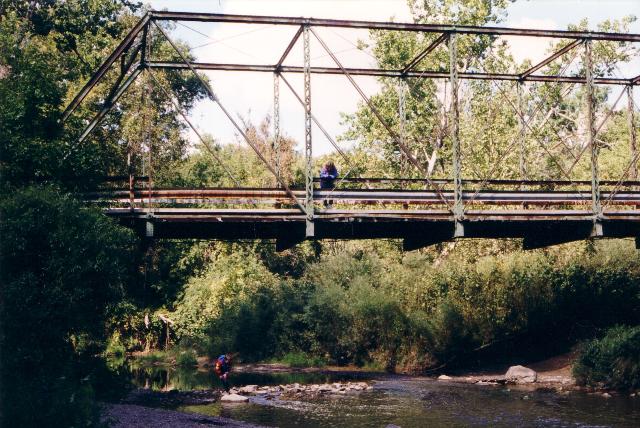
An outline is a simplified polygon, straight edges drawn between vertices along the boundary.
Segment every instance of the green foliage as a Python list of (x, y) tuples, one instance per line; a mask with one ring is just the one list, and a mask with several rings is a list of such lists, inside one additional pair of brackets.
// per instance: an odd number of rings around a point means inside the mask
[(121, 343), (121, 339), (119, 333), (115, 332), (109, 339), (106, 347), (104, 353), (105, 357), (112, 357), (116, 359), (123, 359), (126, 355), (126, 350), (125, 346)]
[(2, 334), (0, 338), (2, 377), (2, 413), (6, 420), (18, 426), (68, 426), (82, 424), (90, 420), (87, 406), (92, 400), (92, 387), (85, 371), (75, 363), (78, 359), (100, 352), (104, 338), (104, 323), (112, 304), (123, 296), (129, 276), (129, 261), (134, 242), (131, 232), (118, 226), (97, 211), (88, 209), (69, 196), (49, 187), (34, 187), (19, 191), (0, 202), (0, 227), (2, 260), (0, 265)]
[(616, 326), (606, 331), (604, 337), (587, 342), (581, 348), (573, 367), (573, 374), (580, 385), (601, 386), (618, 389), (635, 389), (640, 387), (640, 326), (631, 327), (625, 326)]
[(301, 368), (310, 367), (322, 367), (326, 365), (326, 361), (321, 358), (317, 356), (313, 356), (303, 352), (289, 352), (279, 358), (274, 359), (271, 361), (278, 363), (285, 364), (291, 367)]
[(176, 364), (180, 367), (190, 367), (197, 366), (197, 356), (193, 350), (182, 350), (177, 353), (176, 358)]
[(179, 337), (214, 355), (227, 352), (240, 352), (242, 359), (250, 361), (292, 353), (318, 357), (329, 362), (417, 370), (444, 364), (462, 364), (473, 351), (518, 338), (535, 340), (554, 330), (556, 339), (569, 345), (595, 328), (631, 322), (639, 316), (640, 257), (630, 241), (620, 241), (570, 244), (542, 251), (526, 252), (514, 249), (511, 242), (496, 243), (484, 241), (459, 243), (444, 257), (436, 249), (402, 254), (396, 246), (383, 242), (331, 244), (316, 262), (310, 262), (302, 278), (288, 280), (268, 271), (253, 249), (235, 247), (219, 253), (207, 274), (191, 279), (174, 315)]

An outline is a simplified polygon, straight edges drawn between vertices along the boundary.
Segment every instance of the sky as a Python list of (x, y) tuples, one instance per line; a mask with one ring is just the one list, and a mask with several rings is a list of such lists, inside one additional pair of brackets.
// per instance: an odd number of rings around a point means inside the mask
[[(411, 22), (411, 15), (405, 0), (151, 0), (150, 5), (157, 10), (305, 17), (381, 21)], [(275, 64), (294, 33), (296, 27), (280, 27), (260, 25), (203, 23), (188, 22), (177, 25), (171, 32), (172, 38), (187, 41), (198, 61), (254, 64)], [(506, 19), (498, 25), (508, 27), (548, 29), (566, 29), (568, 25), (587, 17), (591, 29), (596, 29), (596, 24), (607, 19), (619, 19), (630, 14), (640, 18), (640, 0), (518, 0), (509, 6)], [(269, 73), (216, 72), (206, 72), (218, 97), (229, 111), (257, 123), (273, 112), (273, 76)], [(340, 114), (354, 112), (361, 98), (344, 76), (313, 75), (311, 85), (313, 113), (335, 139), (346, 130)], [(376, 64), (370, 52), (364, 52), (355, 48), (358, 40), (367, 40), (367, 31), (321, 28), (317, 32), (346, 67), (372, 67)], [(198, 104), (190, 115), (201, 132), (209, 133), (221, 143), (238, 140), (234, 128), (214, 103), (207, 101)], [(282, 82), (280, 88), (281, 131), (302, 144), (304, 133), (304, 110)], [(544, 58), (549, 39), (513, 37), (507, 38), (516, 60), (530, 59), (534, 63)], [(336, 66), (318, 43), (311, 38), (311, 61), (313, 66)], [(314, 124), (313, 135), (314, 156), (332, 151), (331, 145)], [(374, 77), (354, 77), (367, 95), (375, 94), (379, 87)], [(301, 39), (289, 55), (285, 65), (302, 65)], [(620, 66), (620, 72), (627, 77), (640, 74), (640, 60)], [(300, 95), (303, 91), (302, 75), (285, 75)], [(640, 33), (640, 19), (632, 24), (630, 32)], [(196, 134), (189, 132), (190, 138), (196, 143)], [(640, 98), (640, 90), (636, 89), (634, 98)], [(347, 148), (349, 143), (344, 141), (343, 147)], [(622, 100), (619, 105), (624, 106), (626, 102)]]

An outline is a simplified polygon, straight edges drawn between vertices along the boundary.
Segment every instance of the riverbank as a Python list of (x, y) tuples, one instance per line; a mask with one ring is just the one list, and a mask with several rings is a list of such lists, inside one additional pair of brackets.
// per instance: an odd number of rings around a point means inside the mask
[(565, 393), (569, 391), (590, 391), (590, 389), (578, 386), (571, 373), (571, 369), (575, 356), (573, 353), (568, 353), (525, 365), (536, 373), (536, 378), (535, 382), (509, 382), (506, 377), (509, 366), (508, 365), (477, 370), (460, 370), (449, 373), (444, 373), (436, 378), (440, 381), (484, 385), (499, 385), (510, 384), (511, 388), (523, 390), (533, 390), (544, 389), (560, 393)]
[(193, 428), (207, 426), (218, 426), (232, 428), (261, 428), (261, 426), (226, 418), (193, 414), (172, 410), (153, 408), (130, 404), (104, 404), (103, 411), (101, 419), (103, 423), (108, 423), (111, 428), (145, 428), (149, 427), (160, 428)]
[[(529, 384), (503, 384), (504, 373), (497, 371), (458, 373), (442, 381), (436, 376), (429, 377), (379, 373), (361, 380), (318, 383), (318, 371), (327, 372), (326, 368), (308, 368), (295, 370), (303, 383), (257, 383), (244, 372), (235, 371), (234, 391), (244, 396), (244, 403), (222, 402), (219, 387), (214, 383), (202, 390), (154, 390), (141, 388), (133, 391), (120, 403), (107, 405), (105, 415), (113, 420), (116, 428), (147, 426), (176, 426), (180, 428), (210, 426), (248, 427), (252, 424), (292, 428), (297, 426), (316, 427), (333, 426), (343, 428), (363, 427), (392, 425), (408, 428), (427, 426), (441, 427), (479, 423), (486, 426), (534, 426), (586, 425), (634, 427), (633, 421), (640, 417), (640, 400), (623, 393), (606, 397), (578, 391), (568, 384), (568, 368), (563, 364), (546, 366), (538, 363), (529, 365), (538, 369), (539, 381)], [(272, 380), (282, 380), (285, 368), (260, 365), (261, 376), (270, 376)]]

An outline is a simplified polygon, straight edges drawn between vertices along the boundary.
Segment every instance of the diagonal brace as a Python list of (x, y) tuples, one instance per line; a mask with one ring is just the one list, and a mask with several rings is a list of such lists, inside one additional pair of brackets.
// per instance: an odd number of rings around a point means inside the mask
[(208, 83), (197, 72), (191, 63), (173, 41), (159, 25), (154, 21), (152, 21), (172, 47), (176, 51), (183, 61), (189, 68), (206, 90), (211, 100), (217, 103), (220, 108), (239, 133), (247, 143), (254, 151), (259, 158), (265, 165), (270, 172), (274, 175), (286, 192), (298, 206), (303, 213), (307, 214), (307, 209), (295, 195), (288, 186), (277, 173), (257, 147), (248, 137), (244, 131), (230, 113), (219, 100)]
[(284, 52), (275, 66), (275, 70), (278, 71), (281, 67), (286, 58), (294, 46), (301, 35), (303, 31), (303, 27), (301, 25), (288, 45)]
[(230, 177), (237, 187), (241, 187), (239, 182), (220, 158), (209, 146), (195, 126), (192, 123), (184, 111), (183, 107), (174, 98), (169, 92), (168, 90), (163, 87), (155, 76), (152, 70), (148, 68), (148, 72), (156, 84), (170, 101), (189, 126), (194, 132), (207, 150), (222, 167), (229, 177)]
[(92, 76), (90, 79), (65, 109), (62, 114), (62, 122), (66, 121), (67, 119), (84, 99), (93, 88), (102, 78), (106, 73), (114, 62), (128, 49), (142, 29), (146, 26), (149, 20), (149, 14), (146, 14), (133, 28), (107, 59)]
[(449, 203), (441, 191), (428, 176), (428, 172), (425, 168), (410, 152), (407, 146), (403, 143), (401, 139), (395, 132), (386, 122), (379, 111), (377, 109), (355, 81), (348, 71), (346, 70), (338, 59), (314, 30), (311, 26), (309, 29), (338, 67), (342, 70), (342, 72), (348, 79), (383, 126), (407, 158), (419, 171), (423, 173), (428, 183), (438, 194), (445, 205), (450, 209)]
[(78, 139), (78, 143), (82, 143), (91, 133), (100, 122), (115, 105), (118, 100), (121, 96), (135, 80), (142, 71), (142, 67), (137, 67), (122, 84), (119, 88), (114, 88), (113, 95), (106, 100), (102, 108), (94, 117), (84, 130)]
[(405, 74), (412, 69), (420, 62), (430, 53), (444, 41), (448, 38), (448, 33), (443, 33), (413, 59), (401, 70), (401, 74)]
[[(342, 149), (338, 146), (336, 142), (318, 120), (312, 112), (311, 117), (313, 121), (323, 133), (327, 139), (341, 156), (347, 163), (350, 163), (348, 158)], [(299, 95), (285, 77), (281, 73), (279, 76), (302, 106), (304, 107), (304, 102)]]
[(581, 39), (577, 39), (567, 45), (552, 55), (520, 74), (520, 79), (523, 80), (535, 72), (571, 50), (585, 41)]

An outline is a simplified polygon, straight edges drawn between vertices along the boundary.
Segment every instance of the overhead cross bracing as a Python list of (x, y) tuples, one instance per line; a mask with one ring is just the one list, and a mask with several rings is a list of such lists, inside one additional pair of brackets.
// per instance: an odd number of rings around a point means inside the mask
[[(153, 11), (144, 15), (70, 103), (62, 116), (66, 120), (112, 67), (120, 66), (120, 74), (99, 110), (79, 138), (80, 144), (96, 128), (141, 73), (148, 73), (157, 84), (154, 74), (166, 70), (184, 70), (194, 74), (210, 98), (276, 179), (279, 189), (243, 189), (228, 168), (224, 168), (237, 187), (224, 189), (155, 189), (152, 180), (138, 181), (131, 170), (127, 188), (86, 196), (89, 201), (101, 200), (107, 213), (135, 226), (148, 237), (184, 237), (222, 239), (277, 239), (281, 249), (304, 239), (403, 238), (408, 249), (459, 237), (523, 237), (528, 248), (591, 237), (640, 237), (640, 207), (637, 138), (633, 90), (640, 82), (640, 75), (620, 76), (596, 75), (592, 62), (593, 42), (640, 43), (640, 34), (544, 30), (258, 16)], [(517, 85), (518, 95), (530, 83), (541, 82), (583, 86), (585, 140), (576, 154), (558, 134), (556, 144), (538, 143), (563, 174), (563, 180), (530, 179), (526, 173), (526, 161), (521, 153), (520, 180), (501, 180), (491, 174), (480, 179), (463, 177), (462, 163), (468, 146), (460, 132), (459, 88), (465, 82), (482, 80)], [(274, 148), (280, 139), (279, 96), (281, 79), (303, 107), (305, 170), (305, 189), (292, 188), (282, 177), (277, 154), (273, 164), (261, 152), (199, 71), (272, 72), (274, 79)], [(378, 179), (350, 177), (353, 166), (349, 158), (315, 116), (311, 104), (311, 77), (315, 74), (344, 76), (385, 130), (407, 162), (420, 173), (421, 179)], [(411, 79), (437, 79), (448, 83), (449, 115), (447, 134), (452, 145), (451, 174), (450, 179), (435, 178), (427, 165), (417, 159), (402, 131), (390, 125), (356, 81), (357, 76), (394, 78), (403, 83)], [(190, 21), (294, 27), (295, 33), (272, 64), (207, 63), (189, 60), (162, 26), (162, 21)], [(409, 61), (396, 69), (376, 67), (360, 68), (345, 66), (318, 31), (324, 27), (385, 31), (403, 31), (431, 34), (434, 38)], [(458, 69), (457, 39), (466, 36), (505, 36), (546, 38), (566, 41), (555, 52), (520, 72), (500, 73)], [(630, 161), (618, 179), (603, 181), (597, 164), (601, 143), (597, 135), (625, 93), (628, 101)], [(314, 180), (312, 130), (315, 124), (343, 159), (347, 171), (332, 190), (318, 190)], [(606, 116), (599, 118), (594, 110), (594, 89), (599, 85), (622, 87), (620, 94)], [(498, 85), (499, 94), (515, 112), (520, 122), (520, 136), (506, 150), (514, 152), (535, 126), (518, 101), (511, 100)], [(582, 54), (584, 73), (565, 75), (566, 67), (554, 75), (543, 71), (559, 57)], [(150, 31), (156, 31), (169, 43), (180, 60), (153, 57), (148, 41)], [(447, 49), (450, 69), (425, 70), (420, 64), (437, 49)], [(310, 43), (313, 38), (336, 66), (322, 67), (312, 65)], [(592, 180), (577, 180), (570, 174), (588, 151)], [(286, 65), (294, 45), (303, 44), (303, 66)], [(167, 93), (173, 104), (208, 150), (206, 143), (174, 97)], [(299, 93), (286, 79), (286, 74), (302, 74), (304, 84)], [(551, 151), (556, 147), (565, 148), (571, 165), (561, 165)], [(327, 209), (322, 202), (331, 200), (334, 205)]]

